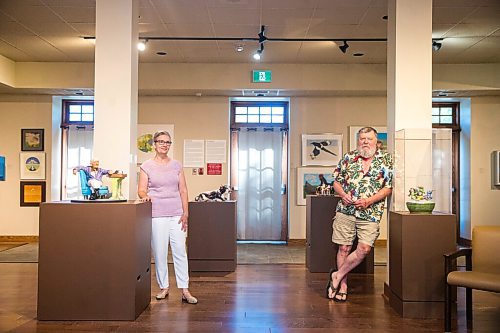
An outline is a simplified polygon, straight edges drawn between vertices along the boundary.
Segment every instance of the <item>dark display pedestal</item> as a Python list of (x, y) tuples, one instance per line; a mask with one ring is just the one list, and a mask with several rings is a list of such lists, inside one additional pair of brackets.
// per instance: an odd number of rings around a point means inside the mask
[(188, 254), (189, 266), (189, 271), (217, 271), (230, 272), (235, 271), (237, 263), (236, 232), (236, 201), (226, 201), (224, 202), (189, 202)]
[(450, 214), (411, 214), (407, 212), (390, 212), (389, 221), (389, 283), (384, 285), (384, 293), (390, 304), (403, 318), (443, 318), (444, 296), (444, 261), (443, 254), (456, 250), (456, 236), (455, 216)]
[(62, 202), (42, 203), (40, 209), (39, 260), (38, 269), (38, 320), (135, 320), (150, 303), (151, 295), (151, 274), (150, 270), (151, 254), (150, 248), (151, 236), (151, 202), (137, 203), (131, 201), (123, 203), (78, 203)]
[[(328, 272), (332, 268), (336, 268), (336, 255), (338, 246), (332, 242), (332, 223), (339, 198), (334, 196), (306, 196), (306, 265), (310, 272)], [(363, 262), (354, 269), (352, 273), (374, 274), (374, 248)], [(352, 246), (352, 251), (356, 250), (357, 238)]]

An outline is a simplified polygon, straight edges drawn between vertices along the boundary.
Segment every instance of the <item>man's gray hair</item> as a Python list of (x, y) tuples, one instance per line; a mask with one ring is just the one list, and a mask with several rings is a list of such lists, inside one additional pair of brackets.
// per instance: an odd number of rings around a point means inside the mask
[(158, 131), (154, 133), (153, 137), (153, 141), (157, 141), (156, 140), (159, 136), (164, 135), (169, 136), (167, 137), (171, 138), (171, 136), (168, 131), (162, 130), (160, 131)]
[(366, 127), (362, 127), (358, 132), (358, 135), (364, 133), (368, 133), (373, 132), (375, 133), (375, 137), (378, 137), (378, 134), (377, 129), (376, 131), (373, 127), (367, 126)]

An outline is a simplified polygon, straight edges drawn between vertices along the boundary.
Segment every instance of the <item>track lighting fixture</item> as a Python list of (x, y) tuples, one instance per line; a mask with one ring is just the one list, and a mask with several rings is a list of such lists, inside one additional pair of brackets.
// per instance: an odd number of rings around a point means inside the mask
[(343, 45), (339, 46), (339, 48), (341, 51), (341, 52), (345, 54), (349, 46), (350, 45), (348, 45), (346, 40), (344, 40), (343, 43)]
[(260, 60), (261, 58), (262, 51), (260, 49), (258, 50), (253, 54), (253, 58), (256, 60)]
[(137, 45), (138, 50), (142, 52), (143, 51), (146, 49), (146, 43), (149, 41), (146, 39), (144, 40), (140, 40)]
[(441, 49), (442, 45), (442, 43), (440, 42), (435, 41), (437, 40), (433, 40), (432, 45), (433, 50), (435, 51), (439, 51)]

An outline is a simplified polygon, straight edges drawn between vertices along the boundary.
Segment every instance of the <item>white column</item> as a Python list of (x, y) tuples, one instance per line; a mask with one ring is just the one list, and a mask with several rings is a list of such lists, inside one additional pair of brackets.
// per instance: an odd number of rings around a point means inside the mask
[(394, 152), (396, 163), (395, 167), (396, 172), (393, 196), (393, 210), (406, 210), (405, 204), (410, 187), (423, 186), (427, 189), (432, 189), (432, 47), (432, 0), (388, 0), (388, 20), (387, 95), (387, 119), (389, 138), (389, 149)]
[(127, 198), (136, 199), (137, 174), (135, 160), (135, 144), (137, 128), (138, 78), (138, 51), (136, 46), (138, 41), (138, 5), (137, 0), (96, 0), (96, 35), (95, 58), (95, 95), (94, 156), (100, 159), (100, 166), (107, 169), (120, 170), (129, 175), (123, 182), (122, 194)]

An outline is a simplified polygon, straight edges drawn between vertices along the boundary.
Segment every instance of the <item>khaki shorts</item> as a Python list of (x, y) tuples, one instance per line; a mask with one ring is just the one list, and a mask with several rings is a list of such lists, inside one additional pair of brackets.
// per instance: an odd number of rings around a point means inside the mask
[(352, 245), (357, 234), (358, 238), (358, 242), (366, 244), (373, 247), (374, 244), (380, 233), (379, 228), (379, 223), (357, 219), (353, 216), (337, 212), (332, 225), (333, 230), (332, 237), (332, 242), (341, 245)]

